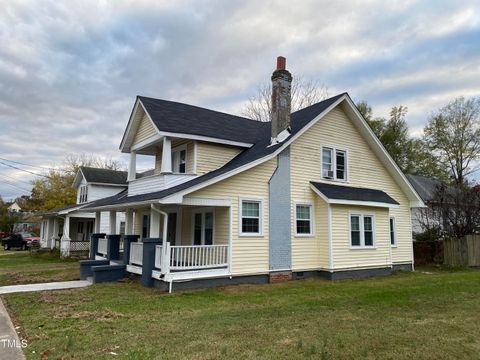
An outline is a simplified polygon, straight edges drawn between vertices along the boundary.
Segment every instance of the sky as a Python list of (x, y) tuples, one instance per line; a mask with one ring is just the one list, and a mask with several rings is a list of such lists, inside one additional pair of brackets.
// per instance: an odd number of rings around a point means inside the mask
[(432, 113), (457, 96), (480, 96), (480, 1), (474, 1), (276, 1), (122, 1), (0, 0), (0, 196), (8, 200), (27, 193), (35, 175), (4, 165), (8, 164), (35, 173), (43, 173), (46, 168), (59, 166), (68, 154), (92, 154), (127, 162), (127, 157), (119, 152), (119, 145), (137, 94), (182, 102), (240, 115), (249, 97), (254, 95), (259, 85), (269, 81), (277, 55), (287, 57), (287, 68), (293, 73), (327, 86), (330, 96), (347, 91), (355, 101), (366, 100), (373, 108), (375, 116), (388, 116), (390, 107), (401, 104), (408, 107), (407, 121), (414, 136), (418, 136)]

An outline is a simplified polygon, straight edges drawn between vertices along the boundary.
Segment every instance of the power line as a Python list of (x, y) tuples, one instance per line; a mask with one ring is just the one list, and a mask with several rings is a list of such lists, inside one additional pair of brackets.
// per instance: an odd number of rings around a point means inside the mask
[(44, 167), (36, 165), (27, 164), (22, 162), (15, 161), (0, 157), (0, 161), (1, 160), (17, 164), (26, 166), (40, 169), (45, 170), (59, 170), (51, 167)]
[(31, 185), (31, 183), (26, 181), (17, 179), (13, 177), (9, 176), (5, 174), (0, 174), (0, 176), (4, 177), (5, 179), (5, 177), (15, 181), (21, 182), (26, 184)]
[(22, 190), (20, 191), (31, 193), (31, 190), (27, 190), (11, 183), (9, 182), (5, 182), (7, 181), (3, 180), (2, 184), (5, 185), (9, 186), (18, 190)]
[(0, 164), (2, 164), (9, 167), (22, 171), (28, 173), (32, 174), (36, 176), (42, 176), (40, 177), (51, 178), (48, 176), (36, 173), (33, 172), (28, 170), (22, 169), (12, 165), (5, 163), (1, 161), (0, 160)]

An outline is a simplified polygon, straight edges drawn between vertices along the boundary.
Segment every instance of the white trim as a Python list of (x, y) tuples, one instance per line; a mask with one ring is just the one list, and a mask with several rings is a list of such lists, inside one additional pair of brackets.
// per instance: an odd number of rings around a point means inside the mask
[(235, 146), (248, 148), (253, 146), (253, 143), (240, 142), (231, 140), (227, 140), (213, 137), (183, 133), (160, 131), (159, 130), (159, 134), (163, 136), (167, 136), (181, 138), (186, 139), (197, 140), (216, 143)]
[(157, 134), (150, 136), (136, 144), (132, 145), (130, 148), (130, 152), (135, 151), (141, 150), (145, 148), (158, 142), (163, 139), (163, 136), (159, 135), (160, 134)]
[(232, 253), (233, 233), (233, 213), (232, 206), (229, 206), (229, 237), (228, 242), (229, 240), (228, 255), (228, 272), (231, 273), (232, 263)]
[[(187, 144), (182, 144), (175, 147), (172, 147), (171, 151), (172, 161), (172, 174), (181, 175), (189, 174), (187, 173), (188, 153), (187, 148)], [(185, 171), (184, 173), (176, 172), (175, 156), (174, 154), (178, 152), (179, 154), (181, 151), (185, 151)], [(180, 163), (177, 164), (180, 165)]]
[[(120, 147), (119, 147), (122, 152), (127, 152), (129, 151), (125, 149), (127, 140), (131, 135), (132, 128), (133, 124), (133, 120), (136, 116), (138, 110), (139, 104), (143, 110), (144, 114), (147, 116), (151, 123), (154, 129), (157, 133), (158, 135), (158, 129), (148, 113), (140, 99), (137, 96), (136, 101), (134, 107), (130, 116), (128, 124), (121, 141)], [(129, 141), (133, 142), (133, 138)], [(130, 145), (130, 149), (131, 147), (133, 145)], [(138, 130), (138, 128), (134, 130)]]
[[(264, 231), (263, 232), (264, 218), (264, 202), (262, 197), (248, 196), (239, 196), (239, 210), (238, 214), (239, 218), (238, 225), (239, 223), (238, 230), (239, 236), (244, 237), (263, 237)], [(243, 201), (248, 202), (254, 202), (259, 203), (259, 233), (244, 233), (242, 230), (242, 223), (243, 215), (242, 217), (243, 209)]]
[[(390, 215), (389, 218), (389, 241), (392, 248), (396, 248), (398, 247), (397, 236), (397, 228), (396, 219), (395, 215)], [(392, 245), (391, 240), (391, 233), (392, 231), (390, 223), (391, 220), (393, 220), (393, 228), (394, 238), (394, 242)]]
[[(314, 211), (314, 206), (312, 202), (310, 201), (298, 201), (294, 200), (293, 203), (294, 218), (294, 222), (293, 224), (294, 230), (293, 232), (295, 237), (315, 237), (315, 223), (314, 218), (315, 220)], [(308, 233), (297, 233), (297, 206), (305, 206), (309, 207), (310, 217), (309, 222), (310, 220), (310, 232)], [(301, 219), (304, 220), (306, 219)]]
[(197, 140), (194, 140), (193, 143), (193, 173), (196, 174), (197, 174), (197, 165), (198, 151), (198, 147)]
[(328, 204), (346, 205), (363, 206), (373, 207), (390, 208), (399, 208), (400, 205), (387, 203), (370, 201), (345, 200), (339, 199), (329, 199), (319, 190), (312, 184), (310, 184), (311, 189), (319, 196)]
[(328, 204), (328, 211), (328, 238), (329, 258), (329, 268), (332, 269), (334, 268), (333, 243), (333, 231), (332, 226), (333, 228), (332, 213), (332, 209), (330, 204)]
[(195, 241), (195, 214), (202, 214), (201, 233), (201, 245), (205, 245), (205, 213), (212, 213), (212, 245), (215, 245), (215, 209), (211, 207), (206, 207), (208, 208), (204, 208), (196, 209), (192, 210), (191, 225), (191, 246), (195, 246), (194, 239)]
[[(376, 223), (375, 214), (370, 212), (354, 211), (350, 211), (348, 216), (349, 216), (348, 223), (349, 221), (349, 247), (351, 250), (364, 249), (368, 249), (372, 250), (377, 248), (376, 239)], [(351, 235), (352, 231), (351, 224), (351, 220), (352, 216), (358, 216), (359, 218), (360, 246), (352, 245), (352, 240)], [(365, 243), (365, 237), (364, 218), (367, 217), (372, 217), (372, 245), (366, 246)]]
[(214, 207), (223, 206), (230, 206), (232, 202), (231, 199), (217, 198), (211, 198), (189, 197), (184, 197), (182, 202), (181, 203), (182, 205), (197, 206), (210, 206)]
[[(321, 144), (320, 149), (320, 178), (325, 180), (337, 182), (345, 183), (349, 182), (349, 151), (346, 147), (339, 147), (335, 145), (325, 144)], [(332, 150), (332, 160), (333, 178), (324, 177), (323, 172), (323, 152), (324, 148), (327, 149)], [(337, 151), (345, 153), (345, 179), (337, 179), (337, 164), (336, 155)]]

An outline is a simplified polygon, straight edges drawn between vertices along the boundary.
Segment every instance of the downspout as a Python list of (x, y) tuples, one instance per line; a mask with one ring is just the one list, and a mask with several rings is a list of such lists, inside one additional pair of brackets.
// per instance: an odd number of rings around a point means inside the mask
[[(155, 204), (151, 204), (151, 209), (156, 212), (162, 215), (163, 215), (164, 221), (163, 228), (163, 232), (162, 236), (163, 236), (162, 242), (165, 255), (166, 255), (167, 251), (167, 235), (168, 217), (168, 213), (156, 208)], [(170, 280), (169, 283), (169, 293), (173, 292), (172, 291), (172, 280)]]

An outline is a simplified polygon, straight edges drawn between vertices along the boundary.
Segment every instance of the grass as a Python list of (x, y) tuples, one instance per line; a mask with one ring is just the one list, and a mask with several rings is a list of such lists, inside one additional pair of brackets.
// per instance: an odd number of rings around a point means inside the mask
[(24, 351), (30, 359), (208, 359), (405, 359), (477, 359), (480, 351), (480, 323), (477, 318), (480, 311), (480, 270), (441, 270), (432, 268), (411, 273), (401, 273), (383, 278), (331, 282), (319, 279), (311, 279), (271, 285), (234, 286), (224, 288), (168, 294), (142, 287), (135, 281), (94, 285), (87, 288), (64, 291), (29, 294), (14, 294), (6, 296), (8, 306), (29, 345)]
[(31, 253), (28, 251), (21, 251), (13, 250), (5, 251), (1, 248), (0, 253), (0, 286), (46, 282), (55, 281), (62, 281), (79, 279), (79, 268), (78, 261), (72, 260), (61, 260), (58, 252), (47, 252)]

